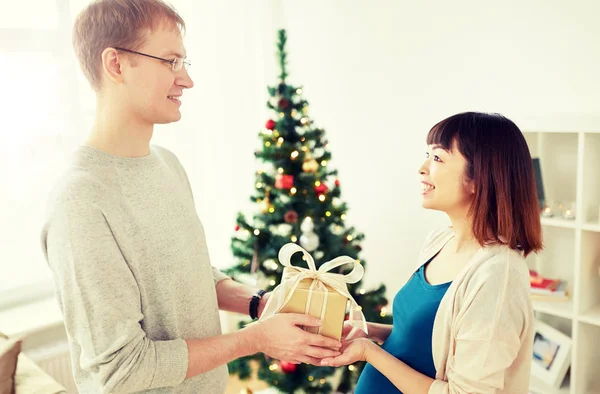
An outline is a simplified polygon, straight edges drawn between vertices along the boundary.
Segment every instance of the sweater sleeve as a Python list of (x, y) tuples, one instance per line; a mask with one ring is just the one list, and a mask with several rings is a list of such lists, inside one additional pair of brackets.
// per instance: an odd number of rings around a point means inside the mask
[(521, 347), (521, 334), (527, 325), (529, 309), (526, 304), (529, 300), (527, 288), (518, 271), (509, 263), (499, 264), (492, 262), (486, 267), (485, 274), (473, 276), (458, 304), (460, 309), (456, 317), (456, 347), (447, 364), (446, 376), (448, 381), (437, 380), (430, 386), (429, 394), (491, 394), (503, 389), (506, 371), (516, 359)]
[(95, 203), (81, 199), (58, 202), (42, 234), (42, 246), (55, 280), (57, 292), (69, 338), (76, 346), (75, 361), (96, 380), (98, 392), (107, 393), (132, 392), (161, 387), (174, 386), (182, 383), (187, 372), (188, 354), (187, 344), (183, 339), (167, 340), (149, 340), (141, 325), (143, 318), (140, 292), (134, 276), (125, 260), (105, 215)]

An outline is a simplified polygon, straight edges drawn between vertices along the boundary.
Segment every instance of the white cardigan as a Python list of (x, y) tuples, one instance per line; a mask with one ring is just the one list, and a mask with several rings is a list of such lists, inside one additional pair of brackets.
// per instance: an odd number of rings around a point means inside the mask
[[(528, 393), (533, 349), (533, 331), (534, 321), (533, 310), (529, 295), (530, 288), (528, 267), (522, 255), (504, 245), (491, 245), (480, 248), (451, 284), (441, 302), (435, 318), (432, 337), (432, 347), (433, 359), (436, 370), (436, 379), (430, 387), (429, 394), (515, 394)], [(424, 245), (419, 260), (419, 267), (436, 255), (454, 235), (452, 228), (442, 228), (431, 233)]]

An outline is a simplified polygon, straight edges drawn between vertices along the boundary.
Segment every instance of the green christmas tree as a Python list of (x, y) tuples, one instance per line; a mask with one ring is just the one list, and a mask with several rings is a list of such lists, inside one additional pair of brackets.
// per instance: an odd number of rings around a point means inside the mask
[[(342, 255), (350, 256), (365, 266), (366, 262), (358, 257), (364, 235), (345, 223), (348, 206), (341, 199), (340, 181), (336, 177), (338, 172), (327, 165), (331, 158), (324, 130), (316, 126), (308, 115), (308, 103), (302, 96), (303, 88), (287, 83), (287, 56), (285, 48), (287, 38), (285, 30), (280, 30), (278, 34), (277, 53), (280, 69), (277, 86), (268, 87), (270, 98), (266, 105), (273, 113), (260, 133), (261, 149), (254, 153), (262, 165), (255, 175), (255, 191), (251, 198), (258, 208), (251, 219), (239, 212), (231, 245), (236, 264), (226, 271), (230, 276), (242, 281), (252, 278), (268, 291), (276, 287), (281, 279), (282, 267), (278, 262), (278, 252), (283, 245), (290, 242), (298, 243), (314, 257), (317, 268), (325, 262)], [(250, 360), (256, 360), (259, 364), (258, 378), (285, 393), (303, 392), (314, 393), (348, 392), (353, 388), (364, 363), (360, 363), (339, 369), (302, 364), (294, 365), (259, 354), (236, 360), (229, 364), (230, 373), (242, 379), (250, 378), (251, 371)], [(350, 293), (361, 307), (367, 321), (389, 323), (392, 317), (386, 315), (385, 285), (369, 292), (364, 288), (361, 281), (348, 286)]]

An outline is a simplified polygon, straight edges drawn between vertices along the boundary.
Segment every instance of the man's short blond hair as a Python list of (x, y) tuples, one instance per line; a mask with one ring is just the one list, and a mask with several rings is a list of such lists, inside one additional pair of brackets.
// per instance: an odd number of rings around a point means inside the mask
[(73, 32), (73, 44), (75, 52), (84, 73), (94, 90), (99, 91), (101, 86), (101, 54), (107, 47), (120, 47), (132, 50), (139, 48), (144, 42), (144, 36), (146, 32), (154, 30), (166, 22), (181, 30), (185, 30), (185, 24), (183, 20), (173, 7), (160, 0), (96, 0), (78, 14), (75, 22)]

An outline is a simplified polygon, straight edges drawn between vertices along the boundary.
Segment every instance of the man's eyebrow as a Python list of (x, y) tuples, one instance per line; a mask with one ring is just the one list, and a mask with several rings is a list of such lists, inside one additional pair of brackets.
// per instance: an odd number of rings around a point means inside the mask
[(178, 52), (174, 51), (170, 51), (162, 56), (163, 57), (171, 56), (173, 55), (179, 58), (183, 58), (187, 57)]

